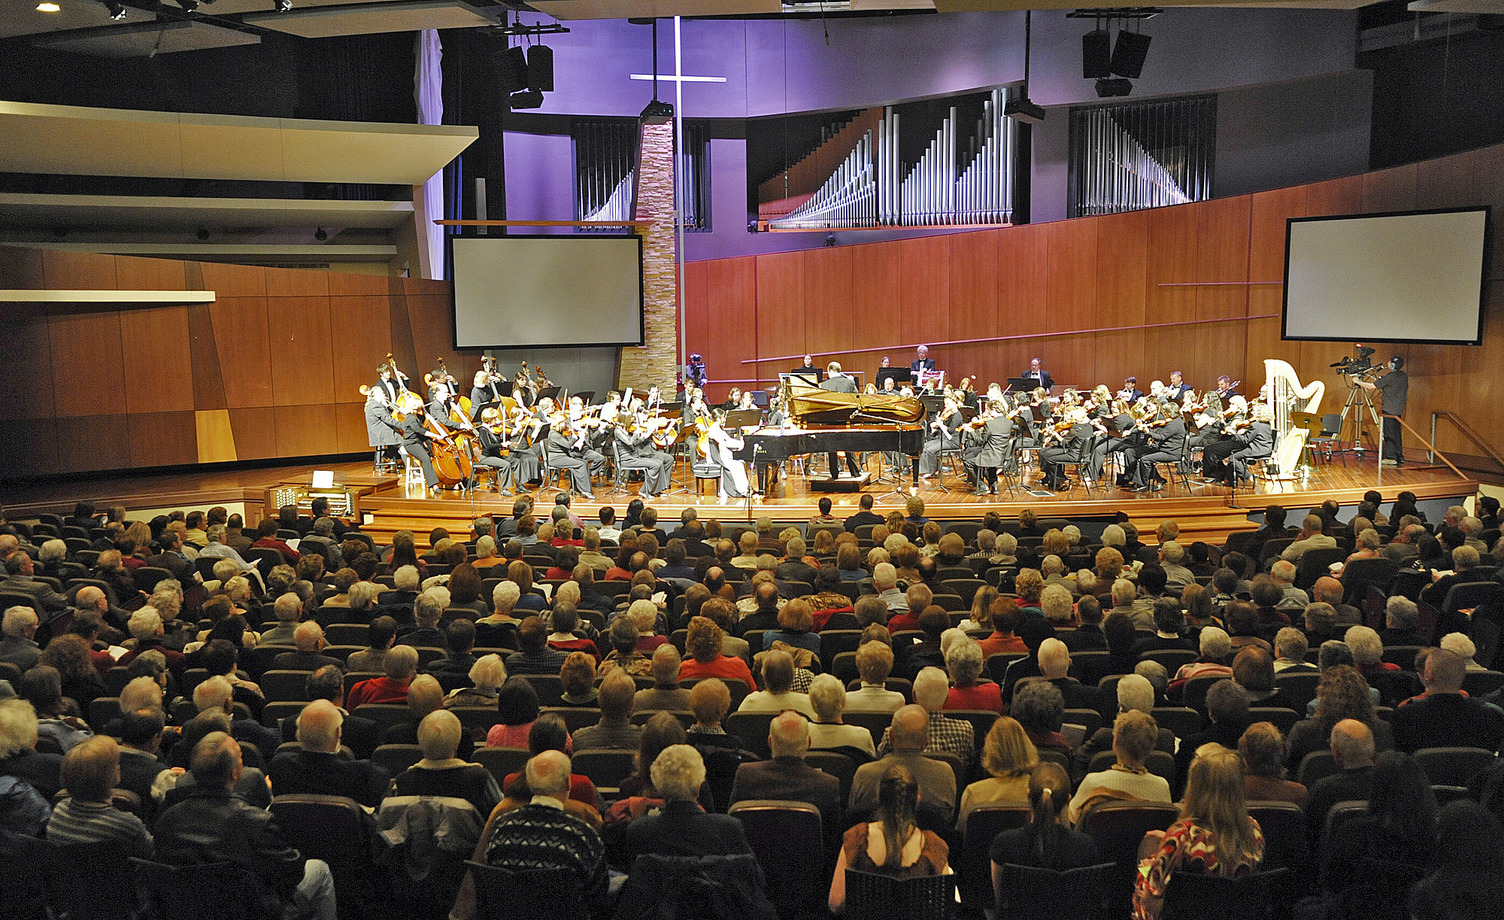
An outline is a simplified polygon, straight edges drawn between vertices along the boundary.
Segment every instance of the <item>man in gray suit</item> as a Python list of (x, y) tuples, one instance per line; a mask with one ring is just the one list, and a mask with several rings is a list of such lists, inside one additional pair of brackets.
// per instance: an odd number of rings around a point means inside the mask
[[(854, 379), (843, 374), (841, 363), (832, 360), (827, 366), (827, 379), (819, 385), (822, 390), (839, 393), (858, 394), (858, 389)], [(852, 477), (861, 475), (862, 458), (860, 454), (848, 453), (846, 459), (848, 471)], [(831, 479), (838, 478), (839, 468), (837, 452), (829, 452), (827, 456)]]
[(910, 704), (897, 709), (892, 718), (889, 734), (892, 753), (857, 769), (853, 779), (848, 802), (848, 820), (858, 818), (865, 821), (877, 807), (880, 784), (889, 767), (897, 763), (908, 767), (920, 788), (920, 810), (932, 811), (937, 819), (948, 823), (952, 820), (956, 801), (956, 786), (955, 775), (948, 763), (923, 756), (929, 724), (929, 713), (920, 705)]

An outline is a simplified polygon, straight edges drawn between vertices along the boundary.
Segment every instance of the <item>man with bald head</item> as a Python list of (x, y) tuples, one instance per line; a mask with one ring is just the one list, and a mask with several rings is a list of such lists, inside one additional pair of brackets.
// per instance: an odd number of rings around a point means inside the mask
[(924, 756), (924, 751), (929, 729), (929, 714), (923, 706), (911, 703), (895, 711), (885, 739), (892, 751), (876, 761), (860, 766), (854, 776), (849, 797), (846, 822), (848, 826), (856, 820), (868, 820), (878, 804), (878, 793), (881, 780), (890, 766), (900, 763), (908, 768), (918, 784), (920, 792), (919, 808), (930, 813), (933, 817), (948, 824), (952, 818), (956, 801), (955, 774), (947, 763)]
[(1340, 769), (1337, 773), (1322, 778), (1311, 787), (1306, 812), (1309, 836), (1314, 840), (1323, 832), (1327, 814), (1335, 803), (1351, 800), (1367, 801), (1372, 791), (1375, 745), (1374, 736), (1370, 728), (1359, 720), (1343, 719), (1335, 725), (1330, 734), (1330, 749)]
[(302, 750), (284, 752), (273, 757), (268, 769), (274, 795), (307, 793), (344, 796), (370, 807), (378, 806), (390, 780), (386, 770), (367, 761), (347, 758), (340, 753), (344, 713), (329, 700), (316, 700), (306, 705), (297, 720), (297, 738)]
[(286, 916), (319, 920), (337, 920), (333, 879), (327, 864), (318, 859), (304, 859), (285, 839), (269, 812), (231, 794), (244, 769), (240, 745), (224, 731), (207, 733), (193, 748), (190, 764), (195, 783), (187, 796), (161, 813), (154, 824), (157, 860), (170, 864), (187, 866), (229, 861), (247, 871), (245, 895), (257, 916)]
[(331, 665), (343, 668), (343, 663), (338, 659), (321, 653), (326, 643), (323, 629), (317, 622), (310, 620), (297, 625), (293, 633), (293, 640), (297, 650), (277, 654), (272, 661), (272, 668), (277, 669), (312, 671)]
[(1362, 614), (1356, 607), (1342, 603), (1345, 591), (1344, 585), (1335, 577), (1328, 575), (1317, 579), (1310, 592), (1312, 602), (1331, 604), (1335, 614), (1334, 624), (1340, 630), (1345, 631), (1348, 627), (1362, 624)]
[(830, 841), (842, 831), (839, 821), (842, 807), (837, 777), (804, 763), (810, 745), (809, 720), (794, 711), (784, 711), (770, 722), (768, 739), (772, 760), (741, 764), (737, 769), (730, 798), (732, 804), (744, 800), (768, 799), (807, 802), (821, 811), (822, 827)]
[[(527, 787), (533, 794), (530, 803), (514, 809), (498, 808), (491, 816), (473, 855), (472, 860), (515, 871), (565, 869), (573, 875), (589, 917), (601, 920), (612, 915), (605, 847), (596, 829), (565, 810), (571, 767), (570, 757), (559, 751), (544, 751), (529, 759), (525, 768)], [(471, 920), (475, 915), (473, 878), (466, 877), (450, 916), (454, 920)]]
[(1401, 704), (1395, 711), (1392, 720), (1396, 748), (1407, 753), (1430, 747), (1460, 746), (1497, 749), (1504, 738), (1504, 713), (1488, 703), (1463, 695), (1462, 686), (1467, 662), (1452, 651), (1438, 648), (1428, 650), (1421, 675), (1426, 692)]

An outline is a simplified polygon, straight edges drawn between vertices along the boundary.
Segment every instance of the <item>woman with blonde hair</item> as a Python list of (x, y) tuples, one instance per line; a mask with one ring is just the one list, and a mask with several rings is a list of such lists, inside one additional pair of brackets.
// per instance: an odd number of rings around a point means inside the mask
[(971, 606), (969, 616), (960, 623), (958, 628), (969, 632), (973, 630), (992, 630), (991, 607), (993, 603), (1000, 596), (997, 588), (991, 585), (983, 585), (976, 590)]
[(1264, 842), (1259, 824), (1248, 813), (1244, 788), (1243, 766), (1237, 754), (1217, 745), (1193, 760), (1179, 817), (1166, 832), (1149, 832), (1139, 850), (1143, 859), (1134, 887), (1133, 920), (1156, 920), (1163, 905), (1165, 892), (1173, 874), (1178, 872), (1234, 878), (1256, 872), (1263, 857)]
[(990, 777), (967, 785), (962, 795), (956, 827), (962, 832), (971, 812), (980, 806), (1000, 804), (1017, 804), (1028, 800), (1031, 772), (1039, 762), (1037, 750), (1019, 723), (1011, 717), (1003, 716), (994, 722), (985, 739), (980, 762)]

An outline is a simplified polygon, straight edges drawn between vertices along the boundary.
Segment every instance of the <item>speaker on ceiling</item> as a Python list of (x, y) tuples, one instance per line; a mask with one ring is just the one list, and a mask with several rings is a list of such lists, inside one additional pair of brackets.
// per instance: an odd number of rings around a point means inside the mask
[(554, 81), (553, 52), (549, 46), (537, 45), (530, 48), (527, 54), (527, 87), (532, 90), (541, 92), (554, 91)]
[(1145, 61), (1150, 43), (1151, 37), (1145, 34), (1126, 31), (1120, 31), (1111, 55), (1110, 68), (1112, 73), (1125, 78), (1136, 79), (1140, 77)]
[(1082, 53), (1083, 57), (1082, 72), (1083, 78), (1088, 79), (1104, 78), (1110, 76), (1111, 46), (1111, 37), (1109, 31), (1098, 29), (1084, 33), (1082, 40)]
[(508, 93), (528, 88), (528, 66), (524, 49), (519, 46), (511, 46), (494, 54), (493, 61), (503, 91)]

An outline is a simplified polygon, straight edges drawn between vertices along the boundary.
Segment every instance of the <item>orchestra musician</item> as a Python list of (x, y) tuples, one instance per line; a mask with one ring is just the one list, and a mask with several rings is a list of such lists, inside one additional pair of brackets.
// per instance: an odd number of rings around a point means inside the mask
[(1050, 373), (1042, 368), (1041, 358), (1035, 357), (1031, 359), (1029, 367), (1020, 377), (1038, 381), (1038, 386), (1048, 391), (1053, 387), (1053, 381)]
[(387, 405), (392, 406), (396, 404), (399, 396), (405, 389), (405, 375), (394, 376), (392, 366), (388, 363), (384, 363), (377, 368), (378, 380), (376, 387), (385, 392)]
[(367, 388), (364, 410), (368, 434), (368, 440), (374, 451), (374, 472), (381, 473), (393, 462), (388, 456), (388, 450), (401, 444), (401, 438), (384, 422), (391, 417), (391, 407), (396, 397), (389, 397), (385, 388), (379, 385)]
[(920, 461), (920, 478), (927, 481), (939, 472), (941, 451), (956, 449), (959, 445), (959, 427), (963, 420), (959, 405), (954, 395), (949, 393), (945, 396), (943, 407), (933, 420), (929, 421)]
[[(548, 466), (552, 469), (565, 470), (569, 474), (572, 492), (593, 501), (591, 466), (596, 458), (603, 466), (605, 458), (597, 452), (588, 449), (584, 444), (590, 430), (584, 426), (583, 412), (577, 415), (572, 411), (559, 411), (551, 397), (544, 397), (539, 400), (539, 411), (549, 422), (546, 440)], [(571, 423), (579, 425), (578, 431)]]
[(1216, 481), (1227, 476), (1226, 462), (1230, 455), (1242, 446), (1233, 434), (1244, 430), (1248, 412), (1246, 400), (1240, 395), (1233, 395), (1227, 400), (1225, 409), (1198, 435), (1202, 448), (1202, 472), (1204, 481)]
[(1137, 380), (1135, 376), (1129, 376), (1125, 378), (1123, 389), (1118, 390), (1117, 397), (1130, 403), (1135, 403), (1142, 399), (1145, 394), (1137, 388)]
[(1168, 397), (1178, 402), (1182, 400), (1193, 388), (1184, 381), (1181, 370), (1171, 370), (1170, 379), (1167, 389)]
[(1217, 378), (1217, 383), (1216, 392), (1219, 398), (1225, 402), (1232, 396), (1241, 395), (1236, 389), (1236, 384), (1228, 375), (1222, 375)]
[(440, 385), (445, 386), (450, 394), (454, 393), (458, 387), (457, 380), (448, 372), (444, 360), (439, 360), (434, 369), (424, 377), (429, 387), (428, 395), (430, 405), (434, 402), (436, 393)]
[[(826, 367), (827, 379), (820, 384), (820, 389), (832, 392), (856, 394), (858, 390), (854, 379), (844, 374), (840, 363), (832, 360)], [(848, 472), (854, 477), (861, 475), (861, 465), (863, 461), (860, 455), (848, 452), (846, 458)], [(831, 480), (839, 477), (839, 466), (837, 452), (827, 453), (828, 465)]]
[(1186, 444), (1186, 428), (1178, 410), (1167, 410), (1162, 412), (1156, 402), (1148, 400), (1145, 404), (1145, 432), (1148, 442), (1143, 451), (1138, 457), (1134, 475), (1134, 491), (1162, 491), (1163, 481), (1158, 475), (1155, 464), (1179, 462)]
[(1013, 424), (1009, 416), (1006, 402), (1000, 394), (997, 398), (988, 400), (984, 412), (966, 426), (963, 432), (963, 467), (969, 480), (973, 483), (977, 495), (997, 494), (997, 470), (1001, 467), (1012, 469), (1015, 455), (1011, 447), (1013, 436)]
[(818, 385), (822, 379), (822, 371), (813, 364), (813, 356), (809, 354), (804, 354), (802, 366), (794, 369), (792, 373), (800, 378), (809, 385)]
[(499, 404), (502, 397), (501, 386), (504, 378), (494, 372), (489, 359), (485, 359), (486, 365), (474, 375), (470, 398), (472, 405), (472, 418), (479, 418), (484, 408)]
[(653, 443), (649, 416), (639, 400), (634, 400), (633, 409), (625, 422), (618, 422), (614, 431), (616, 454), (616, 465), (619, 470), (641, 470), (644, 475), (644, 483), (641, 492), (651, 498), (658, 498), (668, 487), (674, 462), (672, 455), (657, 449)]
[(734, 456), (734, 452), (743, 449), (745, 443), (743, 439), (732, 434), (725, 428), (726, 414), (725, 410), (715, 410), (712, 415), (707, 444), (709, 460), (721, 469), (718, 492), (719, 501), (723, 504), (730, 498), (746, 498), (749, 491), (749, 483), (745, 463)]
[(1084, 458), (1089, 458), (1089, 443), (1094, 430), (1090, 423), (1087, 411), (1081, 406), (1074, 406), (1067, 411), (1061, 421), (1045, 431), (1044, 443), (1039, 450), (1040, 464), (1045, 477), (1045, 487), (1053, 491), (1068, 489), (1069, 481), (1064, 468), (1067, 463), (1079, 462)]
[(1131, 487), (1133, 483), (1131, 472), (1137, 466), (1137, 456), (1144, 443), (1143, 431), (1139, 426), (1131, 403), (1120, 399), (1111, 401), (1110, 416), (1106, 421), (1109, 431), (1108, 436), (1094, 446), (1091, 464), (1097, 476), (1105, 466), (1106, 455), (1118, 453), (1123, 454), (1123, 465), (1116, 484), (1123, 487)]
[(474, 462), (496, 471), (496, 491), (502, 495), (509, 495), (521, 487), (522, 480), (518, 478), (518, 465), (525, 461), (521, 453), (502, 455), (503, 450), (509, 449), (505, 435), (507, 430), (500, 409), (494, 406), (489, 406), (482, 410), (480, 417), (481, 424), (477, 427), (477, 438), (481, 449), (480, 455), (474, 458)]
[(1229, 455), (1230, 470), (1225, 483), (1233, 487), (1250, 478), (1248, 461), (1267, 458), (1274, 452), (1275, 437), (1272, 425), (1273, 412), (1270, 406), (1264, 403), (1255, 403), (1250, 412), (1250, 418), (1246, 430), (1234, 434), (1234, 439), (1240, 446)]
[(916, 350), (916, 358), (911, 362), (910, 367), (916, 381), (920, 379), (921, 372), (932, 372), (936, 370), (935, 360), (929, 357), (929, 350), (927, 345), (919, 345)]
[(428, 445), (431, 440), (440, 440), (448, 436), (445, 427), (428, 416), (422, 400), (415, 395), (411, 395), (398, 407), (403, 414), (400, 421), (389, 413), (381, 419), (382, 423), (396, 433), (403, 448), (409, 456), (419, 463), (423, 473), (426, 493), (437, 493), (440, 487)]

